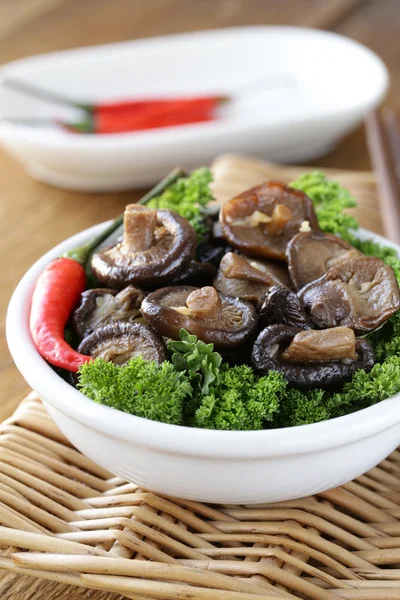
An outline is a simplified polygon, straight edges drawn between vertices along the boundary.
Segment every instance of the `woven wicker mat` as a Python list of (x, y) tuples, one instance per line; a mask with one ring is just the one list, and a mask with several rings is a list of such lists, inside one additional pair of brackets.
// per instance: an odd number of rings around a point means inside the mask
[[(50, 419), (36, 395), (32, 393), (0, 429), (0, 568), (48, 580), (35, 589), (35, 598), (47, 600), (76, 597), (72, 589), (51, 583), (55, 582), (88, 588), (87, 599), (110, 600), (109, 590), (133, 599), (250, 600), (254, 599), (279, 600), (298, 598), (321, 600), (344, 598), (351, 600), (400, 600), (400, 450), (394, 453), (380, 465), (351, 483), (311, 498), (271, 505), (247, 506), (214, 506), (160, 496), (120, 480), (96, 465), (73, 448)], [(214, 193), (221, 200), (269, 177), (291, 180), (301, 169), (285, 168), (229, 155), (214, 162)], [(357, 215), (363, 225), (378, 230), (380, 223), (373, 176), (367, 173), (342, 173), (334, 173), (362, 200)], [(17, 587), (12, 579), (12, 595), (3, 587), (3, 593), (14, 600), (30, 597), (30, 583)]]
[(272, 505), (246, 506), (214, 506), (160, 496), (121, 481), (93, 463), (70, 445), (47, 414), (37, 397), (32, 393), (0, 428), (0, 522), (6, 526), (0, 527), (0, 567), (50, 580), (99, 589), (117, 591), (129, 598), (153, 599), (234, 600), (302, 598), (325, 600), (339, 597), (355, 600), (389, 600), (400, 597), (400, 539), (400, 452), (396, 451), (378, 467), (353, 482), (315, 497)]

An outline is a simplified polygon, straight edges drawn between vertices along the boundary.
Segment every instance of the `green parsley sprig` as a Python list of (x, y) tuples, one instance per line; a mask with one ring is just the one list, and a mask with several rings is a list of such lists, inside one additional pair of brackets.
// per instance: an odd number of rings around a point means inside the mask
[(171, 360), (177, 371), (185, 371), (188, 375), (195, 392), (205, 396), (208, 393), (210, 385), (218, 380), (219, 370), (222, 361), (222, 357), (218, 352), (214, 352), (214, 345), (205, 343), (197, 338), (197, 336), (189, 334), (186, 330), (180, 329), (180, 341), (169, 340), (168, 345), (168, 349), (172, 353)]
[(210, 184), (212, 181), (212, 175), (210, 170), (204, 167), (193, 171), (189, 177), (182, 177), (170, 186), (159, 196), (151, 200), (147, 203), (147, 207), (154, 208), (173, 210), (188, 220), (195, 230), (198, 242), (203, 241), (209, 230), (206, 219), (207, 215), (206, 207), (213, 198), (210, 188)]

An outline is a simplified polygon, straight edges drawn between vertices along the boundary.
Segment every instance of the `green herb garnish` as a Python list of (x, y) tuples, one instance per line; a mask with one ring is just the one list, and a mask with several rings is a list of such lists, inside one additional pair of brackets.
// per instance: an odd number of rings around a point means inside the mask
[(338, 182), (328, 179), (323, 172), (317, 171), (306, 173), (290, 184), (290, 186), (302, 191), (313, 201), (314, 206), (317, 216), (319, 225), (324, 231), (339, 235), (346, 239), (349, 229), (358, 229), (359, 225), (355, 218), (343, 212), (345, 209), (357, 207), (357, 203), (348, 190), (342, 187)]
[(159, 196), (149, 201), (146, 205), (151, 208), (168, 209), (176, 212), (188, 220), (195, 230), (198, 242), (203, 241), (209, 230), (206, 220), (207, 216), (207, 212), (206, 208), (209, 202), (214, 200), (210, 190), (210, 184), (212, 181), (212, 176), (211, 171), (207, 168), (199, 168), (191, 173), (189, 177), (181, 177)]
[(330, 418), (331, 414), (331, 409), (328, 396), (324, 390), (318, 389), (311, 390), (305, 393), (297, 389), (288, 389), (285, 393), (281, 400), (280, 409), (276, 419), (275, 425), (279, 427), (288, 427), (316, 423)]
[(279, 398), (278, 394), (283, 392), (287, 384), (286, 380), (282, 374), (272, 371), (265, 376), (258, 378), (251, 367), (244, 365), (231, 367), (224, 363), (220, 369), (218, 382), (211, 387), (208, 394), (202, 397), (194, 416), (193, 425), (201, 428), (228, 430), (255, 430), (262, 429), (266, 423), (271, 422), (279, 407)]
[(141, 357), (136, 357), (124, 365), (119, 366), (99, 358), (92, 362), (84, 364), (80, 369), (78, 387), (83, 393), (94, 401), (140, 417), (171, 424), (182, 424), (183, 405), (184, 399), (192, 394), (192, 388), (190, 382), (184, 373), (178, 372), (171, 363), (166, 361), (159, 366), (154, 362), (147, 362)]
[(184, 371), (187, 373), (195, 392), (204, 395), (208, 393), (210, 385), (218, 379), (219, 368), (223, 359), (220, 354), (214, 351), (214, 344), (207, 344), (202, 341), (197, 339), (197, 336), (189, 334), (186, 330), (180, 329), (180, 341), (169, 340), (168, 344), (168, 348), (172, 354), (171, 359), (172, 363), (178, 371)]

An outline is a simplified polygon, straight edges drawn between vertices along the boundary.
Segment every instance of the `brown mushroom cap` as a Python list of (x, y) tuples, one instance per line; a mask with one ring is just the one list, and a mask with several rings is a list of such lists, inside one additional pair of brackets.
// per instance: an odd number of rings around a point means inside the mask
[(356, 249), (339, 237), (335, 235), (318, 231), (297, 233), (289, 242), (286, 250), (289, 270), (292, 281), (296, 289), (299, 290), (307, 284), (319, 278), (331, 268), (344, 261), (363, 256), (361, 252)]
[(82, 339), (91, 333), (99, 327), (118, 321), (125, 322), (132, 322), (141, 317), (140, 306), (145, 296), (144, 292), (141, 289), (129, 286), (121, 291), (104, 288), (100, 288), (87, 290), (82, 293), (80, 301), (72, 316), (72, 325), (79, 339)]
[(165, 346), (161, 337), (152, 328), (147, 325), (135, 323), (115, 323), (107, 325), (96, 330), (95, 332), (84, 338), (78, 348), (78, 352), (97, 358), (101, 358), (119, 365), (127, 363), (131, 359), (141, 355), (146, 361), (154, 361), (159, 364), (168, 358)]
[(270, 287), (274, 285), (290, 287), (290, 278), (287, 268), (282, 264), (276, 262), (250, 258), (245, 256), (236, 254), (231, 252), (226, 254), (221, 261), (218, 274), (213, 284), (216, 289), (224, 294), (234, 296), (256, 304)]
[(266, 326), (278, 323), (293, 326), (302, 329), (313, 329), (313, 324), (306, 314), (296, 293), (288, 289), (281, 286), (271, 286), (261, 299), (257, 306), (259, 321), (262, 326)]
[(223, 233), (229, 244), (239, 249), (245, 254), (281, 260), (286, 260), (286, 247), (291, 238), (298, 233), (303, 224), (307, 221), (311, 230), (319, 230), (318, 224), (312, 202), (304, 193), (290, 187), (281, 182), (270, 181), (249, 190), (225, 203), (220, 212), (220, 220)]
[[(362, 369), (369, 372), (375, 363), (374, 353), (369, 343), (364, 339), (358, 339), (355, 343), (356, 359), (324, 359), (324, 357), (332, 356), (334, 352), (332, 344), (332, 338), (323, 331), (303, 331), (295, 327), (277, 324), (268, 327), (259, 334), (253, 347), (252, 362), (256, 371), (262, 375), (274, 370), (282, 372), (292, 387), (304, 389), (310, 389), (318, 387), (327, 388), (336, 387), (351, 379), (356, 371)], [(316, 362), (314, 352), (311, 360), (301, 362), (289, 359), (285, 355), (285, 351), (293, 342), (296, 336), (313, 335), (312, 346), (318, 346), (318, 336), (320, 337), (321, 345), (325, 347), (325, 351), (321, 353), (322, 361)], [(336, 338), (344, 353), (343, 342), (343, 335), (339, 334)], [(344, 345), (348, 346), (348, 340)], [(328, 351), (326, 346), (330, 346)]]
[(400, 308), (400, 290), (393, 269), (378, 258), (372, 257), (364, 257), (343, 262), (332, 268), (316, 281), (310, 283), (299, 292), (299, 296), (306, 312), (317, 326), (324, 329), (342, 325), (352, 328), (357, 335), (362, 335), (379, 327)]
[(190, 286), (171, 286), (154, 291), (143, 301), (141, 309), (143, 315), (147, 322), (162, 335), (175, 339), (179, 339), (179, 331), (183, 328), (207, 343), (212, 343), (217, 347), (235, 347), (247, 340), (255, 330), (257, 326), (257, 318), (255, 309), (251, 304), (232, 297), (220, 294), (212, 287), (197, 288)]
[(101, 283), (120, 289), (130, 284), (148, 286), (152, 287), (166, 283), (179, 273), (194, 256), (196, 248), (196, 235), (194, 230), (187, 220), (170, 210), (152, 210), (140, 205), (133, 204), (126, 207), (124, 218), (124, 233), (123, 240), (110, 247), (101, 250), (93, 255), (91, 264), (93, 273)]
[(172, 285), (191, 285), (200, 286), (211, 285), (212, 282), (217, 273), (217, 268), (210, 262), (200, 262), (192, 259), (177, 276), (173, 278)]

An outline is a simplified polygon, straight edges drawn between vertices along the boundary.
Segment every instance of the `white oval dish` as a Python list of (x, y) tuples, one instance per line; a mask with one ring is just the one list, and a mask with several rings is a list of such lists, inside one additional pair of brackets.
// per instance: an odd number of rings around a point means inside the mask
[[(177, 164), (189, 169), (200, 164), (207, 164), (217, 155), (227, 151), (250, 154), (281, 162), (309, 161), (329, 151), (347, 133), (358, 124), (366, 113), (381, 102), (388, 86), (388, 73), (382, 61), (366, 47), (337, 34), (310, 29), (290, 27), (243, 27), (161, 37), (43, 55), (13, 62), (0, 68), (0, 82), (7, 77), (15, 77), (81, 100), (182, 94), (231, 93), (242, 90), (242, 100), (222, 109), (225, 118), (207, 123), (133, 133), (101, 136), (70, 134), (60, 129), (37, 128), (3, 122), (0, 126), (0, 142), (37, 179), (66, 188), (95, 191), (123, 189), (153, 184)], [(60, 107), (51, 107), (0, 86), (0, 117), (36, 117), (61, 116)], [(265, 79), (265, 84), (253, 88), (245, 86)]]
[[(200, 501), (235, 504), (282, 501), (314, 494), (340, 485), (364, 473), (391, 453), (400, 444), (400, 394), (359, 412), (321, 423), (293, 428), (245, 432), (217, 431), (174, 426), (139, 418), (93, 402), (60, 378), (36, 351), (29, 330), (29, 314), (32, 291), (39, 274), (52, 259), (86, 242), (106, 225), (101, 224), (73, 236), (47, 253), (32, 266), (19, 283), (10, 302), (7, 317), (7, 339), (10, 351), (18, 368), (28, 383), (42, 398), (48, 411), (62, 431), (75, 446), (94, 461), (122, 478), (159, 493)], [(400, 254), (400, 248), (381, 237), (362, 230), (359, 237), (369, 238), (392, 247)]]

